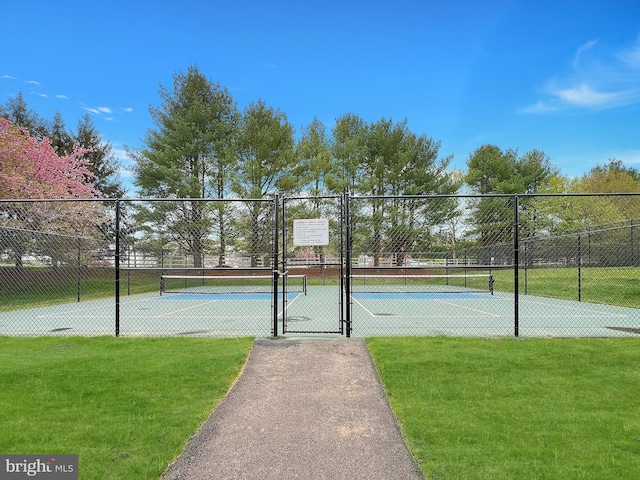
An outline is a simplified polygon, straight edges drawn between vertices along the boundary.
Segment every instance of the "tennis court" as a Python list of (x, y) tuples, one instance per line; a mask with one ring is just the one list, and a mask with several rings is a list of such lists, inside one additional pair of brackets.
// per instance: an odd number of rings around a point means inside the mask
[[(41, 228), (18, 219), (35, 208), (54, 214), (65, 203), (14, 201), (4, 204), (13, 222), (0, 228), (0, 312), (0, 335), (243, 336), (351, 335), (360, 337), (384, 335), (528, 336), (632, 336), (640, 334), (640, 309), (637, 301), (640, 258), (635, 223), (580, 226), (575, 232), (572, 224), (548, 225), (548, 218), (539, 225), (530, 217), (524, 225), (519, 219), (535, 201), (559, 212), (567, 197), (550, 198), (428, 196), (368, 197), (344, 194), (339, 196), (255, 199), (120, 199), (112, 205), (119, 221), (107, 235), (103, 230), (71, 235), (74, 225)], [(150, 213), (165, 207), (176, 212), (200, 208), (209, 214), (207, 223), (188, 222), (124, 225), (123, 207)], [(467, 225), (485, 202), (490, 218)], [(607, 198), (594, 197), (590, 203), (604, 202)]]
[[(636, 309), (523, 295), (519, 296), (519, 312), (517, 326), (514, 320), (514, 298), (512, 294), (475, 291), (358, 291), (354, 289), (351, 298), (351, 335), (358, 337), (393, 335), (514, 336), (516, 327), (520, 337), (595, 337), (634, 336), (640, 334), (639, 314)], [(201, 336), (268, 336), (273, 335), (274, 295), (267, 291), (255, 291), (250, 287), (242, 291), (228, 291), (215, 293), (179, 291), (123, 296), (118, 307), (113, 299), (80, 302), (0, 313), (0, 335), (114, 335), (116, 331), (123, 336), (161, 336), (178, 335)], [(341, 303), (339, 286), (310, 285), (303, 290), (277, 294), (278, 332), (293, 336), (333, 333), (339, 335), (341, 312), (348, 306)], [(119, 308), (119, 324), (114, 320)]]

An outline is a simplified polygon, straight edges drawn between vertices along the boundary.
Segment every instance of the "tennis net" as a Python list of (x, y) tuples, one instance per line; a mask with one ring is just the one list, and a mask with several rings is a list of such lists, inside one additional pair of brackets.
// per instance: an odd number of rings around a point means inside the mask
[(476, 274), (356, 274), (351, 276), (351, 286), (352, 292), (395, 293), (470, 293), (476, 292), (493, 294), (494, 277), (489, 273), (478, 273)]
[[(160, 294), (184, 293), (195, 294), (231, 294), (273, 293), (273, 275), (160, 275)], [(300, 292), (306, 295), (307, 289), (307, 275), (289, 275), (285, 273), (279, 275), (279, 286), (286, 282), (287, 292)]]

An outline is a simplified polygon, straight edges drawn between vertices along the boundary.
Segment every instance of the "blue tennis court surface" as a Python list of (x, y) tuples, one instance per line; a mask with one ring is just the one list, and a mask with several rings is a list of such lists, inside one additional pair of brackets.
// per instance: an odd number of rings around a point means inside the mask
[[(253, 292), (251, 293), (182, 293), (166, 294), (156, 298), (157, 300), (168, 301), (237, 301), (241, 300), (248, 301), (270, 300), (273, 298), (273, 294), (266, 292)], [(287, 293), (288, 300), (294, 300), (299, 294), (298, 292)], [(282, 294), (278, 294), (278, 299), (282, 300)]]
[(440, 292), (356, 292), (352, 295), (354, 299), (361, 300), (423, 300), (446, 299), (471, 299), (475, 300), (482, 299), (494, 299), (495, 297), (488, 294), (470, 293), (458, 292), (454, 293)]
[[(514, 336), (514, 294), (499, 292), (493, 294), (478, 292), (353, 292), (351, 297), (341, 298), (339, 285), (313, 286), (306, 293), (290, 292), (285, 303), (280, 293), (275, 313), (272, 292), (259, 291), (212, 293), (153, 293), (123, 296), (118, 304), (111, 298), (0, 312), (0, 335), (113, 335), (116, 327), (115, 312), (119, 312), (118, 332), (123, 336), (156, 336), (179, 335), (214, 336), (269, 336), (272, 332), (275, 314), (279, 333), (305, 334), (309, 332), (335, 333), (341, 326), (339, 320), (350, 305), (352, 333), (356, 337), (398, 335)], [(639, 309), (624, 307), (522, 295), (519, 299), (518, 335), (525, 337), (589, 336), (593, 337), (640, 336)]]

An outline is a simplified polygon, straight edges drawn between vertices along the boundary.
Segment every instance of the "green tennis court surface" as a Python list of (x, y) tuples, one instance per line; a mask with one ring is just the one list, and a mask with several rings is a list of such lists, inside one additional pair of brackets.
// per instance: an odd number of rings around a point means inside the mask
[[(514, 336), (514, 295), (464, 292), (453, 293), (434, 292), (354, 292), (352, 299), (352, 335), (357, 337), (395, 335)], [(125, 336), (163, 336), (174, 335), (229, 336), (270, 336), (272, 332), (273, 296), (268, 292), (228, 293), (188, 293), (135, 295), (122, 297), (119, 307), (120, 313), (119, 334)], [(535, 337), (546, 336), (632, 336), (640, 334), (640, 323), (637, 309), (521, 295), (519, 299), (518, 335)], [(0, 313), (0, 335), (115, 335), (115, 306), (114, 298)], [(327, 332), (338, 329), (341, 308), (339, 290), (336, 286), (309, 286), (307, 294), (293, 292), (278, 298), (278, 317), (280, 334), (285, 310), (288, 330)]]

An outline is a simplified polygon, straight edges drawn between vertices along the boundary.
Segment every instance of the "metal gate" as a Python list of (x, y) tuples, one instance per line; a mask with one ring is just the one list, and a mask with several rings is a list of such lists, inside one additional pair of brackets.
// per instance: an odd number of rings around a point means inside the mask
[(350, 336), (350, 329), (345, 320), (345, 313), (347, 309), (345, 287), (345, 254), (346, 250), (344, 198), (340, 196), (327, 196), (323, 197), (283, 197), (281, 205), (281, 233), (278, 263), (280, 280), (280, 293), (277, 298), (281, 303), (278, 317), (274, 322), (274, 334), (278, 335), (278, 327), (281, 326), (282, 333), (317, 334), (338, 334)]

